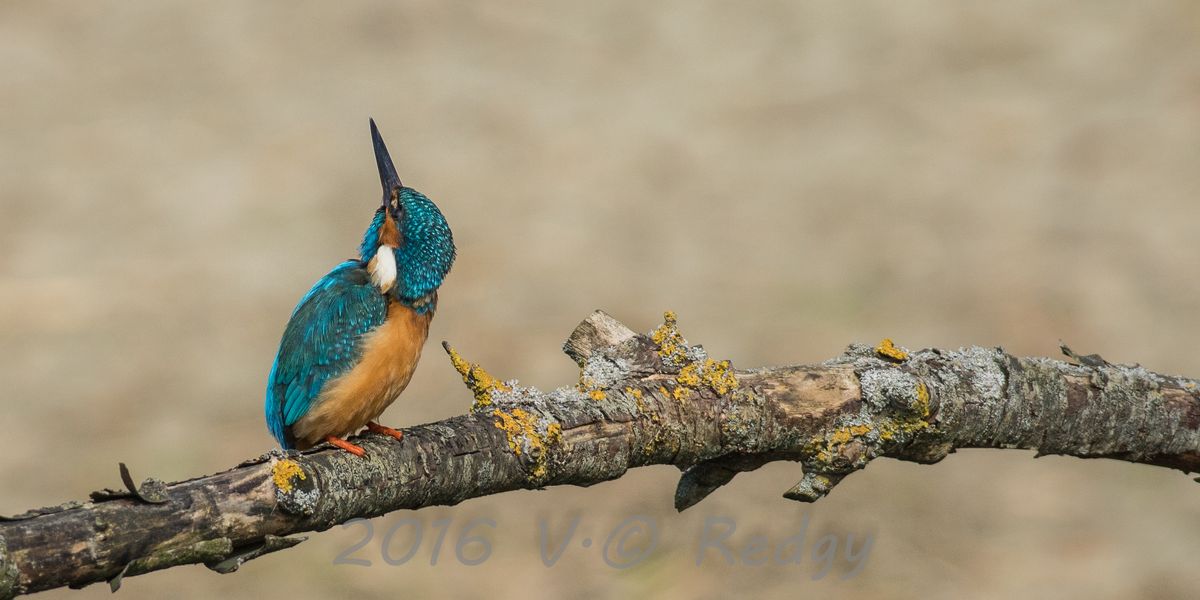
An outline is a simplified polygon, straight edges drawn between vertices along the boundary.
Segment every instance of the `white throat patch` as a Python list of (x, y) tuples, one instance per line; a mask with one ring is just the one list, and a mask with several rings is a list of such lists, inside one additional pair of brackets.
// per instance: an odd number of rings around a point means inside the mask
[(369, 263), (369, 267), (372, 283), (378, 287), (382, 292), (388, 292), (395, 284), (397, 276), (397, 267), (392, 245), (380, 245), (376, 254)]

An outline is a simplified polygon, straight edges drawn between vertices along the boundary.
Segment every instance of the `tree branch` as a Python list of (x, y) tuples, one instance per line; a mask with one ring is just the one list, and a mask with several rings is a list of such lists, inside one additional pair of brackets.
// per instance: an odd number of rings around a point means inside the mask
[(138, 487), (122, 464), (124, 490), (95, 492), (90, 502), (72, 503), (0, 519), (0, 599), (63, 586), (79, 587), (105, 580), (116, 589), (122, 578), (178, 565), (202, 563), (219, 572), (232, 572), (245, 561), (301, 542), (295, 533), (324, 530), (343, 522), (509, 491), (567, 484), (585, 486), (621, 477), (630, 467), (672, 464), (684, 470), (675, 495), (675, 506), (683, 511), (741, 473), (775, 460), (798, 461), (804, 475), (783, 495), (809, 502), (824, 496), (846, 476), (879, 456), (932, 464), (958, 448), (1033, 448), (1044, 454), (1110, 458), (1200, 472), (1200, 388), (1195, 380), (1157, 374), (1138, 366), (1112, 365), (1095, 355), (1079, 356), (1063, 350), (1082, 364), (1012, 356), (995, 347), (908, 352), (886, 340), (874, 348), (852, 344), (843, 355), (817, 365), (737, 370), (683, 340), (671, 314), (648, 336), (638, 335), (600, 311), (579, 325), (563, 348), (582, 367), (579, 384), (546, 392), (498, 380), (445, 347), (476, 399), (469, 414), (405, 430), (403, 441), (373, 434), (358, 440), (368, 453), (365, 459), (324, 447), (303, 453), (275, 451), (219, 474), (168, 484), (149, 479)]

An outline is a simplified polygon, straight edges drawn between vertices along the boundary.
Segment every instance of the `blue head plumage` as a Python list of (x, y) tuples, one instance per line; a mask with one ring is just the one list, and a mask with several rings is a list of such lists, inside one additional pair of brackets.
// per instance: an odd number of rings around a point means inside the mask
[[(390, 295), (422, 314), (436, 306), (436, 291), (451, 268), (455, 257), (455, 248), (451, 231), (442, 213), (431, 200), (419, 192), (402, 184), (396, 172), (389, 153), (373, 120), (371, 120), (371, 129), (377, 163), (383, 190), (383, 200), (364, 236), (360, 248), (361, 259), (370, 264), (377, 283)], [(390, 251), (392, 260), (377, 255), (381, 249)], [(390, 273), (388, 264), (394, 264), (394, 273)]]

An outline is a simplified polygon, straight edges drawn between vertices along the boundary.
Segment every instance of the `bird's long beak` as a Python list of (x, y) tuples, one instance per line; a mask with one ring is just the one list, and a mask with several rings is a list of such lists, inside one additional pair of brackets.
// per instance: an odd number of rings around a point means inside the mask
[(387, 148), (373, 119), (369, 119), (375, 155), (383, 191), (383, 205), (387, 205), (394, 191), (398, 190), (402, 186)]

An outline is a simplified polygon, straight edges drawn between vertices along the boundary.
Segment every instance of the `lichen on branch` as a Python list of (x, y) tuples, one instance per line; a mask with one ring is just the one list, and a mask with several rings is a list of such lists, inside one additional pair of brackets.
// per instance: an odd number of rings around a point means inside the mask
[(800, 463), (799, 481), (783, 492), (786, 498), (812, 502), (831, 493), (840, 481), (879, 457), (934, 464), (958, 448), (1035, 448), (1039, 453), (1110, 458), (1200, 473), (1200, 386), (1196, 380), (1160, 374), (1063, 349), (1077, 364), (1042, 358), (1014, 357), (997, 348), (907, 350), (886, 339), (875, 346), (852, 344), (844, 353), (820, 364), (743, 370), (686, 341), (672, 312), (646, 336), (637, 334), (603, 312), (595, 312), (577, 327), (563, 347), (580, 368), (579, 380), (548, 392), (497, 379), (444, 344), (452, 365), (472, 393), (473, 405), (464, 415), (405, 429), (403, 440), (370, 433), (354, 440), (368, 451), (363, 459), (324, 445), (305, 452), (276, 450), (217, 474), (167, 484), (151, 479), (137, 487), (125, 468), (120, 469), (125, 489), (97, 491), (90, 502), (73, 502), (0, 519), (0, 599), (63, 586), (107, 582), (115, 589), (129, 576), (196, 562), (225, 574), (247, 561), (300, 543), (295, 533), (324, 530), (346, 521), (510, 491), (562, 485), (586, 486), (620, 477), (630, 468), (666, 463), (683, 469), (673, 502), (685, 510), (743, 473), (777, 460)]

